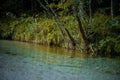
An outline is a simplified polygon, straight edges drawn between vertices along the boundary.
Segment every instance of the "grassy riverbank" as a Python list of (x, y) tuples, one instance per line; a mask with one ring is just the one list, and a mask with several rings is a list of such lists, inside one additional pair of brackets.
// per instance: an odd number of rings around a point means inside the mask
[[(0, 29), (1, 33), (0, 37), (3, 39), (10, 39), (19, 41), (30, 42), (46, 45), (55, 46), (65, 47), (66, 46), (67, 48), (67, 44), (70, 42), (65, 42), (63, 39), (61, 34), (59, 30), (55, 24), (53, 20), (54, 19), (43, 17), (38, 16), (34, 17), (31, 16), (26, 18), (22, 17), (16, 19), (8, 18), (0, 22)], [(67, 16), (63, 18), (60, 19), (65, 23), (65, 26), (68, 30), (69, 28), (70, 33), (71, 33), (77, 41), (79, 37), (80, 37), (77, 30), (76, 31), (77, 27), (76, 28), (77, 24), (77, 23), (72, 16)]]
[[(72, 46), (70, 42), (69, 41), (65, 41), (62, 36), (59, 29), (55, 24), (54, 20), (51, 18), (45, 16), (41, 16), (37, 15), (33, 17), (33, 16), (26, 17), (25, 15), (22, 16), (18, 18), (13, 18), (9, 17), (5, 18), (0, 21), (0, 38), (3, 39), (8, 39), (20, 41), (29, 42), (45, 45), (62, 47), (67, 48), (73, 48), (70, 46)], [(120, 34), (119, 36), (120, 25), (118, 21), (120, 20), (120, 18), (118, 17), (117, 17), (113, 20), (110, 19), (109, 16), (101, 14), (96, 13), (93, 19), (93, 26), (92, 26), (90, 31), (88, 34), (94, 33), (94, 36), (93, 34), (91, 39), (90, 37), (90, 42), (89, 46), (95, 47), (96, 53), (94, 54), (101, 55), (120, 55), (119, 53), (120, 53)], [(65, 17), (61, 17), (60, 19), (64, 25), (64, 27), (68, 29), (71, 35), (72, 35), (76, 42), (76, 48), (81, 51), (84, 52), (84, 45), (82, 40), (81, 39), (81, 35), (78, 29), (78, 24), (74, 17), (72, 16), (63, 16)], [(85, 23), (81, 24), (86, 27), (87, 25), (86, 23), (84, 24)], [(68, 38), (65, 34), (66, 39), (68, 39)], [(100, 53), (97, 52), (101, 51), (100, 52)]]

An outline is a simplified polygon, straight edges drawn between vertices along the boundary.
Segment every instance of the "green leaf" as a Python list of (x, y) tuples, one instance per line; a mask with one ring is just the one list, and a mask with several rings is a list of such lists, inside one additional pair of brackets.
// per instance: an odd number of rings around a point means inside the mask
[(113, 27), (118, 25), (118, 21), (110, 19), (110, 20), (107, 21), (107, 23)]

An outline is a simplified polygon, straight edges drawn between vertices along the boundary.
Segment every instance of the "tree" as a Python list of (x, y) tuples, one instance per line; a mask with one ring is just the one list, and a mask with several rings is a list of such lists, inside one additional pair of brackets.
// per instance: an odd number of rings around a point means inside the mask
[[(52, 8), (49, 4), (47, 0), (44, 0), (46, 4), (46, 5), (43, 4), (38, 0), (39, 3), (46, 11), (51, 13), (53, 17), (54, 21), (56, 25), (60, 31), (64, 40), (71, 43), (73, 48), (74, 49), (75, 49), (76, 43), (74, 39), (70, 33), (67, 28), (64, 27), (64, 25), (61, 20), (60, 20), (58, 15), (57, 14)], [(65, 37), (65, 35), (67, 35), (69, 39), (68, 41)]]

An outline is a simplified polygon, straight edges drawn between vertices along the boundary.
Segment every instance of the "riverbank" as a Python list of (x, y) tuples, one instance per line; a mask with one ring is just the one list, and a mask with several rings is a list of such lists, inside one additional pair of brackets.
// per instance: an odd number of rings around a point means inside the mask
[[(60, 17), (61, 24), (57, 26), (55, 23), (56, 23), (52, 17), (39, 16), (38, 17), (30, 16), (26, 16), (28, 17), (22, 16), (17, 18), (7, 17), (0, 20), (0, 39), (9, 40), (19, 41), (26, 42), (34, 43), (44, 45), (50, 46), (54, 46), (61, 47), (69, 49), (74, 49), (78, 50), (82, 53), (87, 53), (96, 56), (118, 57), (119, 56), (120, 58), (120, 42), (119, 29), (120, 29), (118, 21), (119, 21), (119, 17), (116, 17), (115, 20), (111, 20), (108, 15), (104, 15), (102, 14), (96, 13), (93, 19), (93, 21), (94, 25), (90, 27), (90, 31), (87, 23), (83, 23), (84, 30), (86, 30), (87, 28), (86, 40), (83, 40), (81, 31), (79, 30), (78, 23), (74, 16), (70, 15), (64, 16), (65, 17)], [(115, 22), (116, 25), (112, 25), (108, 22)], [(62, 27), (61, 25), (63, 24), (64, 26)], [(85, 41), (87, 41), (87, 45), (86, 43)], [(59, 28), (60, 26), (60, 30)]]
[[(106, 58), (100, 58), (102, 57), (96, 58), (89, 58), (82, 56), (84, 57), (75, 57), (71, 58), (68, 52), (64, 55), (63, 51), (53, 51), (57, 53), (55, 53), (51, 52), (49, 48), (44, 49), (38, 45), (29, 44), (20, 42), (10, 41), (0, 41), (1, 44), (0, 49), (0, 80), (82, 80), (119, 80), (120, 78), (120, 61), (118, 60)], [(76, 53), (76, 55), (79, 54), (81, 53)], [(44, 51), (41, 51), (42, 50)]]
[[(7, 19), (4, 20), (2, 20), (0, 22), (1, 25), (0, 25), (1, 27), (0, 27), (0, 32), (1, 32), (0, 37), (1, 39), (8, 39), (8, 40), (11, 39), (11, 40), (16, 40), (16, 41), (31, 42), (31, 43), (38, 43), (38, 44), (48, 45), (48, 46), (59, 46), (59, 47), (66, 47), (66, 48), (70, 48), (70, 45), (69, 46), (70, 42), (67, 36), (66, 36), (66, 34), (64, 34), (64, 38), (65, 38), (65, 40), (63, 39), (62, 35), (58, 27), (55, 24), (54, 20), (50, 18), (47, 18), (43, 16), (43, 17), (41, 16), (36, 18), (35, 17), (31, 16), (30, 17), (27, 17), (28, 18), (20, 17), (21, 18), (13, 19), (13, 18), (10, 18), (8, 17)], [(69, 17), (71, 19), (70, 22), (73, 22), (69, 24), (70, 26), (66, 28), (68, 29), (71, 35), (73, 35), (75, 40), (78, 40), (79, 37), (78, 31), (76, 31), (77, 28), (75, 27), (77, 23), (76, 21), (74, 21), (74, 17), (71, 16), (66, 16), (66, 17), (64, 17), (64, 19), (61, 18), (62, 21), (66, 23), (69, 21)], [(65, 26), (68, 26), (68, 24), (65, 25)], [(75, 24), (72, 24), (72, 23), (75, 23)], [(71, 26), (70, 24), (72, 24)], [(75, 31), (76, 33), (74, 33)]]

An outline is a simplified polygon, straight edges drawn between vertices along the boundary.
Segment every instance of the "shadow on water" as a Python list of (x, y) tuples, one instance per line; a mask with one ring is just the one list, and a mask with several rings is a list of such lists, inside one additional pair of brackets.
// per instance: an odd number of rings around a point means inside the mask
[(9, 52), (5, 52), (5, 54), (12, 55), (14, 56), (18, 54), (17, 53)]

